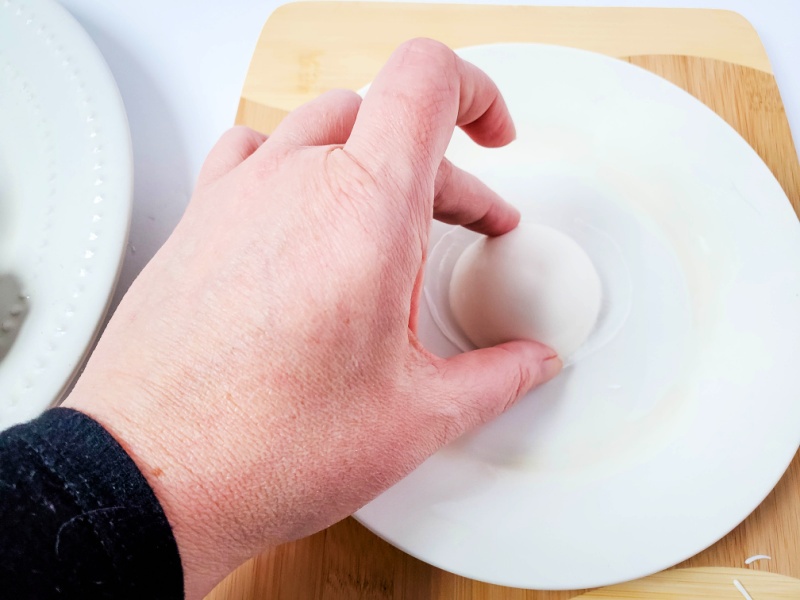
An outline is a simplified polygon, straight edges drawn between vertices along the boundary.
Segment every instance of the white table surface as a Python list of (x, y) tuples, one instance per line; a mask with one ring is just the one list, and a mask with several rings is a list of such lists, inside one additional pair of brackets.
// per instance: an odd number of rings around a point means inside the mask
[[(206, 154), (219, 135), (232, 124), (245, 74), (260, 30), (271, 12), (284, 2), (266, 0), (61, 0), (91, 35), (109, 63), (125, 102), (132, 134), (135, 164), (135, 198), (130, 242), (113, 306), (172, 231), (190, 198), (194, 181)], [(585, 6), (657, 6), (731, 9), (740, 13), (753, 24), (766, 48), (778, 82), (797, 146), (800, 139), (800, 0), (665, 0), (548, 0), (544, 2), (521, 2), (532, 4)], [(481, 0), (482, 4), (516, 4), (511, 0)]]

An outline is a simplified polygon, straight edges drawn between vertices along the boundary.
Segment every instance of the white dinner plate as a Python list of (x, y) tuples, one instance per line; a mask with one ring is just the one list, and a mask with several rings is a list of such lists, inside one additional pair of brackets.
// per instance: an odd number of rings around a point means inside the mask
[(0, 0), (0, 278), (15, 275), (29, 307), (12, 347), (0, 364), (0, 429), (36, 416), (57, 399), (69, 382), (91, 344), (106, 310), (125, 249), (132, 199), (132, 157), (130, 137), (123, 104), (110, 71), (88, 35), (61, 6), (50, 0)]
[[(605, 299), (597, 329), (558, 378), (535, 391), (500, 418), (443, 450), (355, 515), (363, 524), (391, 543), (426, 562), (467, 577), (508, 586), (544, 589), (574, 589), (601, 586), (643, 576), (671, 566), (711, 545), (742, 521), (774, 487), (798, 449), (800, 430), (800, 226), (780, 185), (750, 146), (714, 112), (675, 85), (621, 60), (573, 49), (535, 45), (497, 45), (464, 49), (460, 54), (486, 71), (500, 87), (517, 125), (518, 139), (505, 149), (481, 149), (460, 132), (455, 133), (447, 157), (477, 175), (520, 209), (524, 219), (551, 225), (571, 235), (590, 254), (602, 277)], [(419, 332), (424, 345), (442, 357), (460, 352), (458, 335), (442, 333), (452, 324), (444, 298), (453, 257), (472, 236), (437, 223), (433, 229)]]

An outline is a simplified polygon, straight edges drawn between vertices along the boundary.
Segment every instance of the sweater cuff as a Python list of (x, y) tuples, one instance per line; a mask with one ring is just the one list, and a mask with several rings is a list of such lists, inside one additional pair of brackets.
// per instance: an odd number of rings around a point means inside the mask
[(67, 408), (54, 408), (31, 422), (13, 427), (0, 434), (0, 573), (5, 593), (14, 598), (183, 598), (183, 575), (177, 546), (170, 525), (154, 493), (134, 462), (114, 438), (98, 423), (82, 413)]

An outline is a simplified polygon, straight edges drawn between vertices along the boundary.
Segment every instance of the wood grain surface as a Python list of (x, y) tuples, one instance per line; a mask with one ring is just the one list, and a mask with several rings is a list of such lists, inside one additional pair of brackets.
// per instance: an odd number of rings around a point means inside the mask
[(733, 582), (737, 581), (754, 600), (758, 600), (767, 598), (771, 600), (797, 600), (800, 596), (800, 579), (763, 572), (743, 569), (721, 568), (694, 568), (669, 570), (635, 581), (596, 590), (580, 596), (575, 600), (629, 600), (633, 598), (647, 598), (661, 600), (742, 600), (746, 598)]
[[(783, 106), (765, 51), (753, 28), (739, 15), (726, 11), (670, 9), (564, 8), (308, 2), (286, 5), (274, 13), (262, 31), (244, 86), (236, 122), (270, 133), (290, 109), (333, 87), (357, 89), (370, 81), (396, 45), (406, 39), (422, 35), (436, 38), (454, 47), (495, 42), (545, 42), (584, 48), (619, 57), (672, 81), (714, 109), (754, 147), (779, 180), (800, 216), (800, 168)], [(426, 565), (383, 542), (353, 520), (348, 519), (316, 535), (276, 548), (246, 563), (218, 586), (208, 600), (252, 599), (295, 600), (567, 600), (587, 591), (547, 592), (506, 588), (469, 580)], [(720, 573), (706, 567), (743, 567), (747, 556), (764, 553), (774, 558), (751, 565), (740, 578), (747, 588), (759, 591), (754, 600), (800, 598), (796, 588), (761, 587), (764, 580), (746, 579), (763, 571), (800, 578), (800, 454), (776, 488), (753, 514), (721, 541), (677, 567), (702, 567), (701, 571), (681, 569), (681, 575), (659, 575), (624, 586), (596, 591), (587, 598), (744, 598), (725, 587), (724, 594), (702, 589), (703, 573), (711, 586)], [(680, 590), (681, 581), (695, 590), (692, 597)]]

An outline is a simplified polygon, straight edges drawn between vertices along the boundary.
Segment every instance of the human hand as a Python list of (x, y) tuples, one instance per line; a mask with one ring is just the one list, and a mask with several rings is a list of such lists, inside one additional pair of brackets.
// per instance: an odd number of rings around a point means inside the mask
[(431, 217), (496, 236), (516, 227), (520, 214), (482, 184), (442, 159), (453, 129), (458, 125), (483, 146), (502, 146), (514, 139), (515, 131), (501, 95), (486, 75), (437, 42), (417, 39), (396, 50), (362, 101), (352, 92), (332, 91), (289, 114), (269, 139), (241, 127), (226, 133), (207, 158), (191, 202), (177, 229), (127, 292), (66, 404), (87, 413), (111, 431), (133, 457), (156, 493), (174, 530), (183, 563), (187, 597), (200, 597), (241, 562), (267, 547), (313, 533), (349, 515), (411, 471), (435, 451), (468, 430), (500, 414), (532, 387), (555, 376), (562, 365), (552, 350), (534, 342), (514, 342), (441, 360), (425, 350), (416, 337), (416, 319)]

